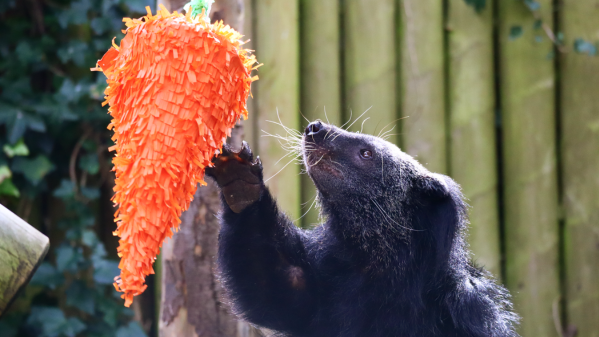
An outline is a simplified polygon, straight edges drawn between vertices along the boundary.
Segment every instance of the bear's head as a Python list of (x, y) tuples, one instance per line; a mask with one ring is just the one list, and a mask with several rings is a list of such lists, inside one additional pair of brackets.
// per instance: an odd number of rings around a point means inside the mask
[(322, 215), (329, 220), (327, 224), (345, 240), (351, 241), (358, 248), (377, 255), (383, 250), (400, 257), (402, 250), (409, 254), (416, 254), (437, 266), (448, 263), (453, 246), (462, 244), (459, 233), (466, 225), (466, 205), (463, 201), (459, 186), (449, 177), (429, 171), (411, 156), (401, 151), (396, 145), (377, 137), (360, 133), (349, 132), (343, 129), (317, 120), (306, 127), (302, 140), (303, 159), (308, 173), (317, 188)]

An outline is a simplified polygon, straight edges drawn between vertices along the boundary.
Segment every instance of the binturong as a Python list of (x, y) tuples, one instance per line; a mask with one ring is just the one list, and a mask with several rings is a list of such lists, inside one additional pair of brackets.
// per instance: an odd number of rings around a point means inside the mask
[(219, 238), (218, 268), (234, 313), (255, 325), (275, 331), (276, 336), (321, 337), (425, 337), (429, 336), (458, 337), (497, 337), (518, 336), (514, 329), (519, 318), (512, 310), (509, 293), (486, 271), (473, 265), (465, 239), (467, 224), (467, 207), (458, 185), (449, 177), (431, 172), (391, 143), (374, 136), (349, 132), (318, 120), (309, 124), (301, 137), (301, 150), (306, 170), (317, 188), (323, 223), (310, 230), (298, 229), (278, 207), (275, 200), (264, 183), (260, 159), (254, 158), (246, 143), (238, 154), (226, 146), (206, 173), (215, 179), (222, 192), (221, 232)]

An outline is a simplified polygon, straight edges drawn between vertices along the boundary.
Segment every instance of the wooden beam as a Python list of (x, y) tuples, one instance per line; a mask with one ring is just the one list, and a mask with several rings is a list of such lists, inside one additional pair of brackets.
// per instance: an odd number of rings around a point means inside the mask
[(253, 151), (259, 155), (263, 163), (265, 180), (269, 179), (266, 184), (277, 200), (280, 207), (294, 220), (300, 217), (300, 186), (299, 165), (293, 161), (291, 155), (285, 158), (275, 165), (281, 158), (288, 154), (281, 146), (276, 138), (263, 136), (262, 130), (271, 134), (278, 134), (285, 135), (284, 128), (268, 121), (279, 122), (279, 116), (283, 125), (289, 128), (298, 130), (299, 126), (299, 17), (299, 5), (298, 0), (286, 0), (284, 1), (255, 1), (254, 6), (255, 23), (254, 28), (254, 44), (258, 61), (264, 64), (258, 71), (260, 80), (254, 83), (254, 92), (256, 113), (253, 118), (257, 120), (258, 148)]
[[(396, 79), (395, 4), (395, 0), (381, 0), (377, 1), (363, 0), (343, 1), (344, 48), (343, 52), (344, 60), (344, 95), (346, 99), (344, 109), (351, 109), (354, 120), (365, 111), (370, 108), (369, 112), (364, 115), (361, 120), (353, 124), (350, 130), (355, 131), (361, 131), (364, 119), (371, 117), (364, 125), (363, 133), (375, 134), (375, 130), (378, 124), (378, 131), (387, 124), (390, 128), (397, 117), (396, 92)], [(389, 139), (395, 143), (396, 135)]]
[[(340, 46), (340, 8), (338, 0), (304, 0), (300, 1), (301, 17), (301, 107), (302, 113), (309, 121), (320, 119), (341, 126), (341, 111)], [(313, 183), (308, 175), (304, 174), (302, 178), (302, 205), (302, 214), (308, 211), (314, 201), (316, 190)], [(318, 210), (312, 207), (302, 220), (303, 227), (308, 227), (312, 224), (318, 223)], [(300, 121), (301, 129), (309, 123), (301, 117)]]
[(501, 274), (500, 265), (500, 248), (498, 202), (497, 194), (498, 190), (496, 138), (495, 125), (495, 88), (493, 32), (493, 7), (490, 2), (481, 13), (477, 13), (462, 0), (449, 0), (448, 5), (448, 18), (447, 27), (449, 55), (448, 70), (448, 98), (450, 145), (450, 162), (449, 173), (462, 187), (465, 196), (472, 207), (470, 213), (469, 243), (473, 253), (474, 260), (499, 278)]
[[(578, 330), (578, 336), (598, 337), (599, 305), (599, 144), (599, 100), (596, 95), (599, 84), (599, 58), (570, 52), (561, 57), (561, 137), (562, 180), (563, 184), (563, 200), (565, 211), (565, 267), (567, 315), (569, 326)], [(579, 38), (591, 43), (596, 43), (599, 33), (597, 1), (587, 0), (563, 0), (561, 10), (561, 30), (567, 38), (566, 45), (571, 48), (575, 39)]]
[[(520, 330), (521, 336), (558, 336), (553, 322), (552, 305), (560, 296), (558, 261), (558, 193), (556, 151), (556, 133), (555, 80), (554, 61), (547, 56), (553, 51), (553, 45), (544, 35), (542, 29), (534, 30), (535, 19), (524, 3), (520, 1), (498, 1), (499, 26), (501, 97), (501, 112), (503, 155), (502, 161), (503, 177), (504, 230), (506, 259), (505, 272), (505, 281), (513, 296), (516, 311), (522, 316)], [(552, 26), (552, 0), (540, 0), (540, 14), (547, 25)], [(517, 27), (522, 27), (523, 34), (513, 34), (518, 31)], [(537, 36), (543, 36), (542, 41), (537, 42)]]
[(21, 288), (25, 286), (45, 256), (49, 248), (49, 239), (44, 235), (14, 214), (4, 206), (0, 205), (0, 316), (6, 310)]
[(432, 172), (447, 173), (445, 96), (444, 87), (445, 73), (444, 54), (443, 2), (436, 0), (401, 0), (399, 4), (400, 15), (399, 26), (400, 72), (400, 104), (401, 116), (406, 118), (402, 120), (402, 142), (403, 150), (417, 159)]

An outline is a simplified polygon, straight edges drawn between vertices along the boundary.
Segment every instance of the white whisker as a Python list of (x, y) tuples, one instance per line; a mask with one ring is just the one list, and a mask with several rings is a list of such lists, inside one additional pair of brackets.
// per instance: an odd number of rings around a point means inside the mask
[(350, 109), (350, 117), (347, 122), (346, 122), (342, 125), (340, 127), (341, 129), (345, 128), (343, 127), (350, 122), (351, 122), (352, 117), (353, 113), (353, 111), (354, 110)]
[(357, 119), (346, 128), (346, 130), (348, 129), (354, 124), (366, 113), (372, 108), (372, 106), (370, 107), (363, 112)]
[(268, 182), (269, 180), (273, 178), (286, 168), (287, 166), (296, 160), (296, 158), (295, 158), (290, 161), (284, 166), (276, 173), (272, 176), (265, 180), (264, 179), (264, 183)]
[(369, 117), (365, 119), (364, 119), (361, 125), (360, 133), (362, 133), (364, 125), (365, 122), (369, 119), (371, 118)]

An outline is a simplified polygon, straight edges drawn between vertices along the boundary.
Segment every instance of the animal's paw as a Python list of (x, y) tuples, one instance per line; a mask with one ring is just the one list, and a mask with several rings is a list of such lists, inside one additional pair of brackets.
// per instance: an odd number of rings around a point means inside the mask
[(247, 207), (257, 201), (260, 197), (263, 184), (262, 165), (259, 156), (253, 161), (253, 155), (247, 143), (243, 141), (241, 150), (237, 152), (232, 151), (228, 145), (223, 145), (222, 153), (212, 159), (214, 166), (206, 168), (206, 175), (214, 178), (221, 189), (226, 202), (235, 213), (239, 213)]

